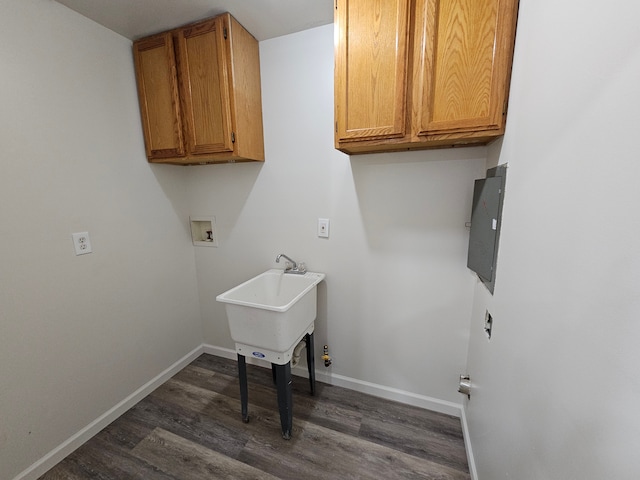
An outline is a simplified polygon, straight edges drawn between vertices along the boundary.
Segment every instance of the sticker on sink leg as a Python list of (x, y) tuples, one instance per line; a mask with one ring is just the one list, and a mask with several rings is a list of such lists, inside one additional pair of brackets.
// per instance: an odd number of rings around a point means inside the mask
[(256, 352), (252, 352), (252, 355), (257, 358), (261, 358), (261, 359), (266, 357), (266, 355), (261, 352), (255, 351)]

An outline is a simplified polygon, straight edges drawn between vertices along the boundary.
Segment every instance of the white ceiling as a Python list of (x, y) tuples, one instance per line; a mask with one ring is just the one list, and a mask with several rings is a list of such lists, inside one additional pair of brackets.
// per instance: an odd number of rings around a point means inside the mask
[(333, 22), (333, 10), (334, 0), (55, 0), (60, 3), (106, 27), (132, 40), (163, 31), (198, 20), (214, 16), (228, 11), (250, 32), (260, 41), (300, 31)]

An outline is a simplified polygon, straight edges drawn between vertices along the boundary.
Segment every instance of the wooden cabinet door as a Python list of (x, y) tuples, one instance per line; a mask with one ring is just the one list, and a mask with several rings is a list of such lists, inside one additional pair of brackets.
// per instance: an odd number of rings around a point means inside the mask
[(220, 19), (213, 19), (178, 30), (177, 39), (183, 106), (187, 128), (187, 150), (189, 155), (199, 155), (233, 151), (228, 62), (225, 46), (225, 29)]
[(172, 37), (170, 33), (164, 33), (136, 42), (133, 49), (136, 68), (138, 91), (145, 142), (146, 153), (149, 160), (184, 156), (183, 129), (178, 92), (178, 86), (175, 56)]
[(365, 140), (404, 137), (406, 133), (406, 106), (409, 27), (409, 0), (364, 1), (360, 0), (338, 0), (336, 13), (335, 94), (336, 142), (347, 140)]
[(504, 126), (503, 116), (510, 73), (517, 0), (416, 0), (416, 45), (424, 45), (424, 50), (418, 53), (421, 57), (419, 79), (414, 95), (414, 106), (418, 113), (413, 127), (415, 135), (428, 135), (462, 132), (501, 130)]

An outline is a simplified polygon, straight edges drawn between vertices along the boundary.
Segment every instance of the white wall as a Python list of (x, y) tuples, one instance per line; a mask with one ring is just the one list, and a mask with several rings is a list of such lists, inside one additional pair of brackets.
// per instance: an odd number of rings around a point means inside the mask
[[(480, 285), (476, 286), (469, 349), (469, 371), (475, 389), (466, 407), (479, 480), (518, 479), (560, 479), (567, 480), (634, 479), (640, 477), (640, 416), (637, 409), (640, 402), (640, 350), (637, 344), (640, 337), (640, 259), (637, 248), (640, 231), (640, 204), (638, 138), (640, 127), (640, 30), (637, 23), (640, 7), (634, 2), (615, 0), (607, 3), (576, 1), (563, 2), (543, 1), (521, 1), (508, 125), (504, 142), (489, 152), (496, 162), (509, 164), (495, 294), (492, 299)], [(492, 340), (483, 337), (482, 324), (486, 307), (495, 315)]]
[[(202, 337), (192, 248), (188, 233), (184, 169), (169, 167), (150, 167), (144, 157), (130, 42), (49, 0), (0, 0), (0, 328), (0, 478), (11, 479), (200, 344)], [(76, 257), (72, 247), (71, 232), (90, 231), (94, 254)]]
[[(189, 179), (192, 214), (217, 216), (220, 248), (196, 247), (196, 260), (206, 344), (233, 349), (223, 306), (215, 302), (215, 295), (267, 269), (281, 267), (273, 261), (280, 252), (307, 263), (308, 269), (327, 273), (326, 283), (320, 289), (318, 320), (316, 324), (316, 358), (326, 342), (335, 363), (327, 371), (334, 379), (340, 376), (452, 404), (461, 404), (456, 378), (465, 368), (474, 277), (466, 268), (467, 231), (464, 225), (469, 219), (474, 178), (483, 176), (487, 149), (479, 148), (357, 156), (351, 158), (333, 149), (333, 25), (329, 25), (260, 43), (266, 163), (190, 167)], [(321, 239), (316, 236), (317, 217), (331, 218), (330, 239)]]

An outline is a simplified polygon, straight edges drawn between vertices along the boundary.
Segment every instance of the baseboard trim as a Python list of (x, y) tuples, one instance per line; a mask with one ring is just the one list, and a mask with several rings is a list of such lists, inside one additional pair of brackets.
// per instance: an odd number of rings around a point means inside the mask
[(461, 411), (461, 422), (463, 431), (463, 435), (468, 462), (470, 473), (471, 480), (478, 480), (476, 465), (471, 443), (466, 412), (466, 405), (463, 405)]
[(186, 366), (203, 353), (203, 346), (201, 345), (184, 356), (172, 365), (106, 412), (19, 474), (12, 480), (34, 480), (41, 476), (120, 416)]
[[(460, 418), (462, 414), (462, 405), (398, 389), (361, 380), (316, 369), (316, 380), (321, 382), (346, 388), (356, 391), (418, 407), (454, 416)], [(230, 359), (237, 359), (236, 350), (206, 344), (202, 346), (205, 353)], [(306, 367), (295, 367), (292, 371), (294, 375), (308, 377)], [(259, 359), (247, 358), (247, 363), (268, 367), (269, 363)]]

